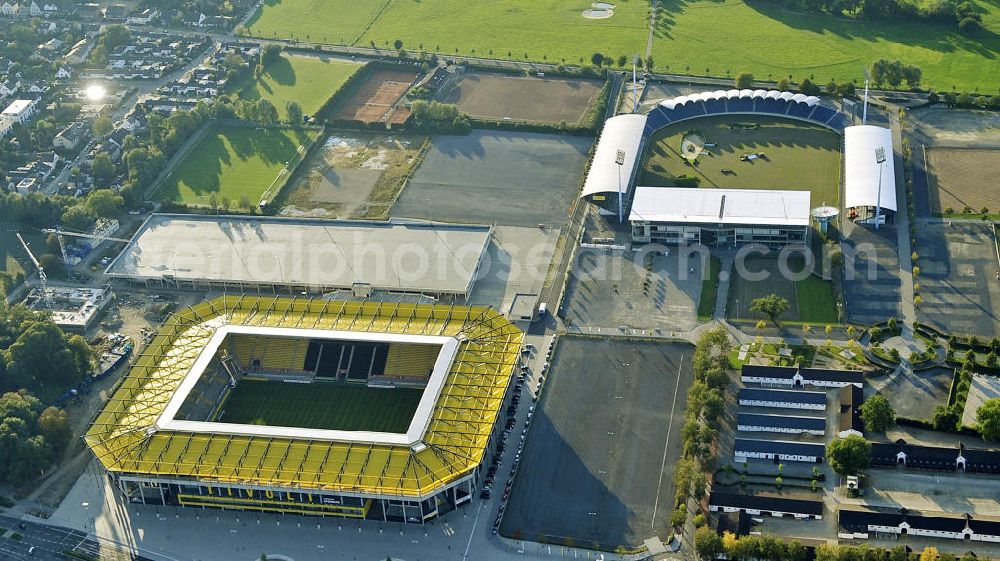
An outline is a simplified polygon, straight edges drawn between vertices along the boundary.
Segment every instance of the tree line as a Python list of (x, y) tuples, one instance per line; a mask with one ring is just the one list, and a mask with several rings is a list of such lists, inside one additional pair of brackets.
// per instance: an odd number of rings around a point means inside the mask
[(963, 33), (970, 34), (981, 28), (982, 16), (970, 0), (931, 0), (927, 1), (907, 0), (777, 0), (777, 3), (789, 8), (839, 15), (847, 15), (860, 18), (896, 21), (905, 20), (922, 21), (955, 25)]
[(56, 407), (44, 407), (39, 395), (49, 402), (83, 380), (92, 371), (93, 353), (87, 342), (79, 335), (67, 335), (45, 314), (20, 306), (0, 307), (0, 391), (4, 392), (0, 397), (0, 459), (0, 482), (21, 483), (37, 476), (48, 467), (69, 442), (71, 435), (66, 412)]
[[(722, 555), (733, 561), (753, 561), (765, 559), (769, 561), (804, 561), (811, 558), (805, 547), (798, 541), (786, 541), (779, 537), (768, 535), (750, 535), (738, 537), (729, 532), (725, 532), (720, 536), (706, 525), (696, 530), (694, 539), (696, 554), (704, 561), (714, 561)], [(939, 552), (936, 547), (928, 546), (918, 553), (911, 551), (904, 545), (898, 545), (891, 548), (872, 547), (867, 544), (857, 546), (847, 545), (821, 545), (815, 548), (814, 557), (815, 561), (989, 561), (988, 557), (978, 556), (970, 552), (959, 557), (951, 553)]]
[(700, 501), (704, 496), (707, 486), (706, 472), (710, 470), (713, 459), (712, 446), (718, 436), (718, 425), (725, 411), (725, 392), (730, 380), (726, 371), (731, 340), (723, 326), (706, 332), (699, 337), (692, 359), (692, 365), (695, 379), (688, 391), (684, 425), (681, 430), (682, 444), (682, 456), (675, 468), (674, 478), (675, 490), (675, 509), (671, 517), (671, 526), (682, 527), (687, 516), (686, 501), (689, 496)]

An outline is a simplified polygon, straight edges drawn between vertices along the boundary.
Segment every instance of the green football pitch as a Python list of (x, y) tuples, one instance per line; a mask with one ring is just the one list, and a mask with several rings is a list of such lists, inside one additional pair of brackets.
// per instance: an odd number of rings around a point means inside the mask
[(362, 65), (357, 63), (332, 60), (315, 56), (291, 55), (285, 54), (273, 62), (266, 65), (261, 75), (240, 92), (240, 99), (255, 101), (262, 98), (269, 100), (277, 109), (282, 120), (287, 119), (287, 106), (289, 102), (297, 102), (305, 115), (314, 115), (326, 102)]
[(331, 382), (316, 382), (309, 384), (286, 383), (272, 381), (242, 380), (226, 401), (217, 422), (320, 429), (401, 433), (406, 431), (423, 393), (420, 389), (401, 388), (387, 389)]
[(245, 127), (217, 127), (209, 131), (186, 153), (160, 187), (158, 195), (164, 200), (208, 207), (213, 193), (220, 204), (226, 197), (234, 209), (243, 196), (252, 204), (256, 205), (260, 197), (284, 171), (287, 162), (292, 161), (302, 146), (302, 151), (320, 131)]
[[(799, 81), (806, 77), (823, 84), (832, 78), (840, 82), (863, 79), (862, 69), (878, 58), (897, 59), (923, 69), (923, 87), (945, 90), (995, 92), (1000, 83), (1000, 73), (993, 71), (999, 54), (1000, 6), (996, 1), (971, 0), (983, 19), (983, 29), (967, 34), (960, 33), (955, 22), (937, 23), (856, 18), (842, 14), (810, 13), (785, 8), (778, 2), (747, 2), (743, 0), (661, 0), (652, 36), (651, 53), (656, 71), (724, 77), (750, 71), (759, 79)], [(266, 0), (248, 22), (248, 33), (255, 37), (292, 39), (322, 43), (393, 48), (395, 40), (403, 41), (404, 48), (443, 54), (570, 64), (589, 63), (594, 52), (615, 58), (646, 52), (650, 23), (650, 2), (639, 0), (615, 0), (613, 17), (587, 20), (581, 13), (591, 5), (590, 0), (368, 0)]]

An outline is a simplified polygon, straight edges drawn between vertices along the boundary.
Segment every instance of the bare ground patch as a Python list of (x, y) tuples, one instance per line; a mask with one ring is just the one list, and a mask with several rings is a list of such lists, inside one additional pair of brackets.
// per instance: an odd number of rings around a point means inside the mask
[(935, 213), (960, 213), (967, 208), (978, 214), (983, 207), (994, 213), (1000, 212), (1000, 184), (995, 180), (1000, 172), (1000, 149), (975, 149), (929, 148), (927, 152), (930, 198), (931, 210)]
[(339, 134), (335, 133), (326, 139), (322, 148), (307, 162), (305, 171), (290, 188), (287, 203), (281, 214), (339, 217), (356, 217), (375, 218), (383, 216), (388, 210), (418, 159), (423, 141), (422, 137), (402, 135), (380, 135), (364, 133)]
[(499, 119), (508, 118), (512, 120), (577, 123), (581, 121), (591, 104), (595, 102), (603, 86), (602, 82), (593, 80), (578, 80), (520, 77), (491, 74), (468, 73), (446, 94), (444, 101), (456, 104), (463, 113), (476, 117)]

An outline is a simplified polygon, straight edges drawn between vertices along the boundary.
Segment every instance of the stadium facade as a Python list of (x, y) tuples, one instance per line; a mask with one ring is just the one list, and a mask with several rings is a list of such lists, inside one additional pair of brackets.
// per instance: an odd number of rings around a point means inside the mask
[[(84, 440), (127, 500), (137, 503), (250, 510), (422, 523), (469, 501), (499, 441), (501, 412), (519, 359), (524, 334), (491, 308), (402, 303), (343, 301), (243, 295), (215, 298), (172, 315), (138, 358), (88, 430)], [(315, 389), (353, 388), (385, 399), (398, 388), (421, 388), (422, 394), (404, 429), (395, 432), (312, 425), (276, 426), (247, 419), (223, 420), (228, 398), (251, 381), (272, 384), (276, 394), (292, 385), (313, 384)]]
[(809, 191), (732, 189), (703, 189), (648, 187), (637, 187), (629, 216), (633, 243), (690, 244), (701, 244), (711, 247), (734, 247), (752, 244), (759, 244), (774, 248), (790, 246), (805, 247), (808, 242), (810, 227), (810, 195)]

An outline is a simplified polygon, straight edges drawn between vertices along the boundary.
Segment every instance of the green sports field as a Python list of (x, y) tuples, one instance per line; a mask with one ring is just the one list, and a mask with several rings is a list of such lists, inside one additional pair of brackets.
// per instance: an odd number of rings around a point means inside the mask
[(424, 390), (407, 388), (385, 389), (339, 383), (316, 382), (309, 384), (299, 384), (268, 381), (243, 380), (228, 398), (218, 422), (321, 429), (401, 433), (406, 431)]
[[(835, 205), (839, 202), (840, 169), (841, 165), (840, 138), (837, 134), (821, 127), (787, 119), (741, 115), (737, 116), (712, 116), (680, 123), (662, 129), (652, 138), (638, 184), (650, 186), (675, 186), (678, 175), (699, 176), (701, 188), (783, 189), (811, 191), (813, 207), (824, 203)], [(682, 140), (688, 132), (701, 136), (706, 144), (716, 144), (699, 157), (697, 166), (687, 165), (680, 153)], [(739, 161), (742, 154), (763, 152), (766, 157), (752, 161)], [(760, 126), (751, 129), (733, 128), (734, 124)]]
[(285, 164), (296, 156), (300, 146), (306, 146), (320, 131), (302, 130), (232, 127), (218, 127), (209, 131), (183, 158), (159, 188), (159, 197), (164, 200), (187, 204), (207, 206), (213, 192), (220, 203), (227, 196), (234, 209), (241, 197), (245, 196), (256, 205), (260, 197), (283, 171)]
[[(727, 301), (727, 310), (729, 318), (735, 320), (751, 320), (768, 319), (764, 315), (748, 311), (753, 299), (763, 297), (773, 293), (789, 300), (789, 309), (777, 320), (808, 323), (815, 326), (837, 323), (837, 313), (832, 283), (812, 275), (800, 280), (785, 277), (780, 271), (778, 259), (774, 257), (754, 257), (746, 257), (743, 270), (752, 273), (768, 272), (765, 280), (749, 280), (743, 276), (739, 264), (734, 269)], [(788, 259), (788, 269), (795, 274), (805, 269), (802, 258)]]
[(240, 98), (254, 101), (263, 98), (267, 99), (275, 105), (282, 119), (287, 119), (287, 102), (294, 101), (299, 103), (305, 115), (313, 115), (362, 65), (357, 63), (336, 61), (315, 56), (295, 55), (284, 54), (277, 60), (267, 65), (259, 78), (253, 81), (240, 92)]
[[(1000, 4), (990, 0), (973, 0), (983, 17), (983, 29), (968, 36), (958, 33), (956, 25), (889, 20), (866, 20), (785, 10), (776, 2), (747, 3), (743, 0), (662, 0), (651, 53), (658, 71), (724, 76), (750, 71), (760, 78), (813, 78), (819, 81), (861, 79), (862, 68), (879, 58), (898, 59), (923, 69), (924, 85), (940, 90), (952, 89), (994, 92), (1000, 85), (1000, 74), (993, 69), (1000, 50)], [(524, 59), (576, 63), (596, 52), (615, 57), (645, 52), (649, 23), (649, 1), (617, 0), (613, 18), (587, 21), (580, 13), (590, 5), (590, 0), (488, 0), (476, 2), (459, 0), (268, 0), (249, 23), (254, 36), (288, 38), (338, 44), (390, 46), (399, 38), (406, 48), (457, 54), (504, 58)]]

